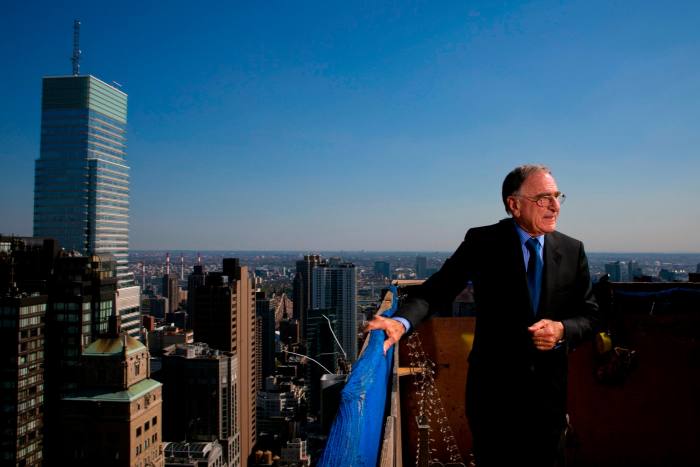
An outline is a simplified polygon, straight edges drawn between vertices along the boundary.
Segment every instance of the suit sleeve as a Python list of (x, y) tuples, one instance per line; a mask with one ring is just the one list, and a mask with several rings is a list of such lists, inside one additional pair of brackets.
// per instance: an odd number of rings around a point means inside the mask
[(442, 267), (422, 284), (412, 288), (394, 316), (407, 319), (411, 324), (411, 331), (431, 314), (437, 311), (440, 306), (449, 306), (455, 298), (465, 287), (471, 278), (474, 258), (473, 251), (473, 231), (469, 229), (464, 240), (450, 258), (446, 260)]
[(589, 336), (598, 325), (600, 318), (598, 305), (593, 294), (588, 263), (583, 244), (579, 242), (578, 263), (578, 268), (574, 292), (576, 299), (577, 308), (571, 316), (562, 320), (565, 331), (565, 338), (570, 346), (574, 346), (582, 340)]

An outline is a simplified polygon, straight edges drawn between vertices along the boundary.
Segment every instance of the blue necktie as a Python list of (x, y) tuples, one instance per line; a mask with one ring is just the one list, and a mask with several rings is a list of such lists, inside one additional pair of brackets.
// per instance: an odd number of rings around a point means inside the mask
[(541, 249), (541, 243), (535, 238), (531, 238), (526, 241), (526, 246), (529, 252), (529, 257), (527, 271), (528, 284), (533, 312), (536, 316), (538, 308), (540, 296), (543, 263), (539, 253)]

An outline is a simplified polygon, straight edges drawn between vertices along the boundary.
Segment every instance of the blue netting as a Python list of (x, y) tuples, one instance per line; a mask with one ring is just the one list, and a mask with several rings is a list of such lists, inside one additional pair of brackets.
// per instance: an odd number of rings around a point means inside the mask
[[(389, 380), (392, 369), (394, 345), (389, 349), (386, 355), (383, 354), (384, 332), (380, 330), (370, 332), (369, 341), (365, 350), (353, 366), (347, 382), (341, 393), (340, 406), (330, 432), (326, 447), (318, 465), (327, 467), (352, 466), (376, 466), (382, 434)], [(391, 285), (393, 299), (391, 308), (385, 312), (382, 316), (392, 316), (397, 306), (397, 288)]]

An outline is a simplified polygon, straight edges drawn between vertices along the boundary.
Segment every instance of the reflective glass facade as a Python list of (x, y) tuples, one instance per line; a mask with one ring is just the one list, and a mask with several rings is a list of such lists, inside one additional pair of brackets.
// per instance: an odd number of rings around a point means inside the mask
[(84, 254), (111, 253), (117, 261), (117, 276), (120, 288), (133, 285), (133, 277), (128, 271), (129, 193), (129, 169), (126, 160), (127, 94), (91, 76), (69, 76), (65, 77), (47, 77), (43, 79), (40, 157), (36, 160), (35, 174), (34, 236), (56, 238), (66, 250), (75, 250)]

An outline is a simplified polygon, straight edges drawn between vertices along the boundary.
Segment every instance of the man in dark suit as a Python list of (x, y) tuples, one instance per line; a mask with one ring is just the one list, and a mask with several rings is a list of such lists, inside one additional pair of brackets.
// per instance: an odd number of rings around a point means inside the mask
[(383, 329), (387, 335), (385, 350), (432, 313), (434, 305), (452, 301), (464, 288), (469, 280), (473, 282), (477, 314), (474, 342), (469, 361), (466, 404), (477, 467), (520, 465), (549, 466), (560, 464), (563, 457), (563, 435), (566, 423), (567, 350), (591, 332), (597, 319), (598, 308), (592, 293), (587, 260), (582, 243), (555, 230), (564, 196), (559, 190), (549, 168), (537, 165), (523, 165), (506, 175), (502, 189), (503, 204), (511, 217), (493, 225), (469, 229), (462, 243), (441, 269), (410, 294), (392, 319), (377, 317), (370, 322), (366, 329)]

